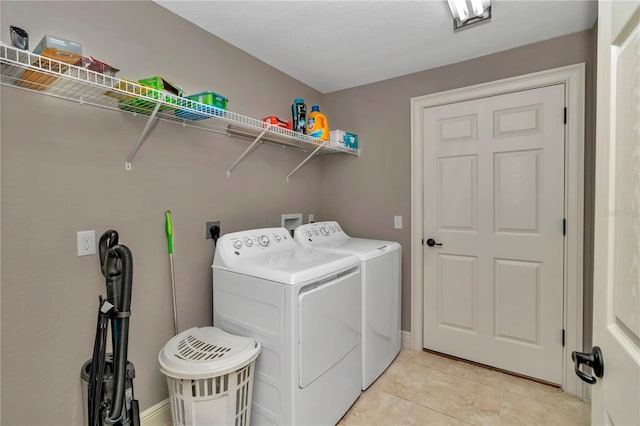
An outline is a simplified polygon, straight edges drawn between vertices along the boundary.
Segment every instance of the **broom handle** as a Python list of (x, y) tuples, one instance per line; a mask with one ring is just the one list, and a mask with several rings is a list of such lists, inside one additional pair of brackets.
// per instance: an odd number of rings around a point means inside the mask
[(174, 335), (178, 335), (177, 303), (176, 305), (175, 275), (174, 271), (173, 250), (173, 229), (171, 215), (171, 213), (168, 209), (165, 213), (165, 227), (167, 239), (168, 246), (168, 250), (170, 262), (171, 281), (172, 293), (173, 309), (174, 331)]

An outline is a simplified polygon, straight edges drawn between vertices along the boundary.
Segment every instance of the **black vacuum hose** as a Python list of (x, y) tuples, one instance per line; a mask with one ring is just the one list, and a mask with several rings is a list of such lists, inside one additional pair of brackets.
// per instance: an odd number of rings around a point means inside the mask
[[(107, 272), (107, 288), (110, 284), (119, 296), (116, 308), (119, 312), (117, 322), (118, 326), (116, 344), (114, 351), (114, 393), (109, 413), (105, 421), (112, 424), (118, 422), (122, 415), (122, 407), (124, 400), (125, 391), (126, 369), (128, 350), (129, 321), (132, 287), (133, 263), (131, 251), (125, 245), (115, 245), (109, 249), (105, 261), (105, 272)], [(110, 258), (112, 258), (115, 264), (121, 263), (121, 268), (109, 268)], [(117, 289), (119, 283), (121, 288)]]
[(118, 244), (118, 235), (117, 231), (113, 230), (108, 230), (103, 233), (98, 243), (101, 271), (103, 276), (107, 277), (106, 268), (107, 253), (110, 249)]
[(97, 327), (91, 364), (91, 371), (88, 386), (88, 418), (89, 426), (99, 426), (101, 422), (100, 416), (101, 404), (103, 396), (103, 386), (102, 379), (104, 374), (108, 320), (107, 317), (101, 310), (103, 303), (102, 297), (100, 297), (99, 303)]

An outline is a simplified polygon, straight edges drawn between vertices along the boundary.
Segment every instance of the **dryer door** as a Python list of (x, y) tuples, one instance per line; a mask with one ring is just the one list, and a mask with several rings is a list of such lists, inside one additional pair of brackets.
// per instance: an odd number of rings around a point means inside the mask
[(354, 349), (359, 351), (360, 335), (360, 273), (356, 268), (354, 271), (335, 278), (328, 281), (311, 284), (302, 288), (298, 296), (299, 306), (298, 318), (299, 322), (299, 387), (305, 388), (329, 370)]

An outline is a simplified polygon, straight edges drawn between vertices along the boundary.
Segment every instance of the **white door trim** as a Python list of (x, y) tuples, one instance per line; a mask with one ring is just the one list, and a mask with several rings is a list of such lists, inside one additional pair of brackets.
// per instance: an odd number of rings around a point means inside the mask
[(423, 346), (423, 248), (422, 241), (424, 237), (423, 222), (423, 131), (422, 112), (425, 108), (558, 84), (565, 84), (565, 97), (568, 110), (567, 124), (565, 128), (565, 210), (567, 214), (567, 235), (565, 239), (564, 264), (565, 287), (564, 292), (564, 322), (566, 337), (563, 358), (563, 389), (568, 393), (582, 397), (582, 383), (573, 372), (572, 351), (582, 351), (583, 307), (583, 212), (584, 178), (584, 121), (585, 89), (585, 63), (573, 65), (418, 97), (411, 98), (411, 183), (412, 187), (411, 212), (411, 332), (413, 349), (422, 350)]

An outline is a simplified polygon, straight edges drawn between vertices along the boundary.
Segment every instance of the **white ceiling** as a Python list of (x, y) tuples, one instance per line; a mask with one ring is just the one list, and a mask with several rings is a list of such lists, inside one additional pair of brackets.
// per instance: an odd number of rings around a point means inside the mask
[(347, 1), (343, 0), (323, 1), (306, 0), (288, 1), (225, 1), (153, 0), (158, 4), (289, 75), (324, 93), (357, 86), (432, 68), (592, 28), (597, 16), (597, 2), (578, 0), (566, 1), (492, 1), (492, 22), (479, 24), (454, 33), (452, 19), (445, 0)]

